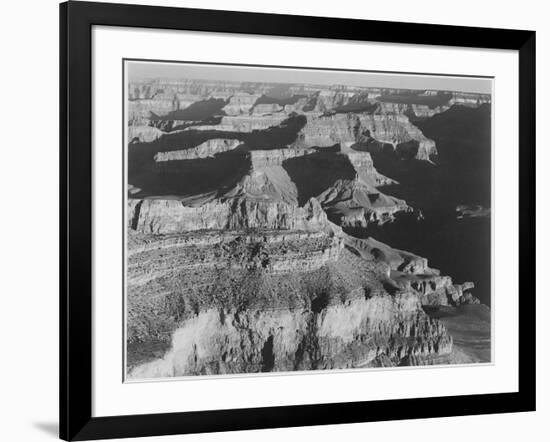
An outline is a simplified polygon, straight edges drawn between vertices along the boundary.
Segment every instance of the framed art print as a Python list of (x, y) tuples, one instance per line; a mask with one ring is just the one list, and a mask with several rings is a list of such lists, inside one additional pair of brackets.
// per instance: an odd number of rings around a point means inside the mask
[(61, 4), (61, 304), (60, 435), (65, 441), (535, 410), (534, 296), (535, 32), (81, 2)]

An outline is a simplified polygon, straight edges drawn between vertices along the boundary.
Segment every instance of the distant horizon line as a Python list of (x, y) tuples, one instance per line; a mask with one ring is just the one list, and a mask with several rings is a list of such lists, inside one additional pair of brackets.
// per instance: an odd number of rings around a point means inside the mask
[[(307, 67), (290, 67), (198, 62), (153, 60), (123, 59), (124, 66), (127, 67), (127, 83), (159, 81), (193, 81), (231, 83), (274, 84), (340, 87), (352, 87), (366, 89), (396, 89), (416, 91), (454, 92), (492, 96), (493, 77), (441, 74), (377, 71), (367, 71), (347, 69)], [(369, 80), (373, 85), (364, 85), (367, 76)]]
[(161, 81), (189, 81), (206, 82), (242, 84), (243, 83), (265, 85), (277, 84), (295, 86), (325, 87), (334, 88), (341, 87), (363, 89), (388, 89), (408, 91), (424, 91), (460, 93), (476, 95), (491, 95), (491, 92), (473, 92), (460, 90), (444, 89), (422, 88), (388, 87), (390, 86), (367, 86), (351, 85), (339, 83), (331, 84), (304, 83), (288, 82), (266, 81), (256, 81), (246, 80), (242, 81), (234, 80), (212, 79), (207, 79), (184, 77), (145, 77), (141, 79), (129, 80), (129, 84), (131, 83)]

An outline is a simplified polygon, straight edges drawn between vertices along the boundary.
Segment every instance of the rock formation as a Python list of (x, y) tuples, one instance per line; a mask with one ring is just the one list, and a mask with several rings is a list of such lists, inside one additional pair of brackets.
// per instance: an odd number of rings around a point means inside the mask
[[(439, 152), (434, 141), (420, 129), (421, 123), (460, 106), (476, 109), (490, 102), (490, 96), (452, 92), (420, 91), (344, 86), (286, 85), (179, 79), (133, 81), (128, 88), (128, 124), (127, 277), (127, 375), (131, 379), (197, 375), (454, 363), (459, 360), (453, 338), (445, 323), (457, 330), (458, 319), (444, 320), (429, 312), (444, 308), (452, 312), (479, 304), (473, 283), (460, 283), (428, 265), (428, 259), (374, 239), (370, 229), (401, 225), (402, 219), (415, 224), (421, 213), (388, 168), (379, 165), (376, 154), (380, 151), (395, 153), (393, 161), (430, 167)], [(490, 216), (490, 209), (463, 203), (450, 218)], [(467, 362), (479, 361), (472, 353)], [(363, 235), (351, 234), (357, 228)]]
[[(427, 260), (412, 254), (394, 249), (373, 239), (362, 240), (346, 234), (329, 220), (320, 203), (314, 197), (300, 208), (296, 187), (282, 165), (288, 160), (315, 155), (314, 150), (280, 149), (269, 151), (253, 151), (249, 153), (250, 169), (233, 189), (199, 206), (188, 206), (176, 199), (130, 200), (128, 216), (130, 237), (129, 258), (129, 343), (150, 339), (168, 340), (171, 349), (161, 358), (133, 366), (129, 377), (143, 378), (165, 376), (358, 367), (399, 364), (412, 356), (416, 364), (451, 355), (452, 339), (441, 324), (424, 313), (423, 305), (455, 305), (476, 301), (468, 292), (472, 285), (455, 285), (450, 278), (428, 267)], [(350, 153), (357, 175), (354, 185), (372, 189), (367, 183), (381, 180), (368, 153)], [(156, 312), (154, 321), (148, 312)], [(324, 195), (324, 201), (334, 201)]]
[(160, 138), (165, 133), (157, 128), (149, 126), (141, 126), (129, 125), (128, 128), (128, 137), (129, 143), (140, 142), (148, 143), (156, 140)]
[(154, 157), (155, 162), (161, 162), (179, 160), (186, 160), (202, 158), (212, 157), (216, 154), (233, 150), (234, 149), (241, 144), (239, 140), (233, 139), (210, 139), (193, 148), (163, 152), (158, 152)]
[(231, 116), (235, 116), (244, 114), (248, 114), (250, 110), (254, 105), (260, 95), (256, 94), (240, 93), (231, 96), (227, 105), (222, 108), (226, 115)]
[(173, 98), (167, 100), (163, 97), (153, 99), (145, 99), (128, 102), (128, 116), (129, 120), (140, 122), (146, 121), (153, 115), (159, 115), (166, 114), (172, 111), (177, 110)]
[(254, 106), (252, 110), (252, 114), (257, 115), (270, 115), (274, 113), (282, 112), (284, 108), (280, 105), (276, 103), (271, 103), (273, 104), (258, 104)]
[[(302, 207), (298, 206), (296, 187), (282, 166), (284, 160), (310, 154), (310, 150), (274, 150), (270, 151), (253, 151), (249, 153), (250, 170), (231, 190), (199, 206), (191, 206), (178, 199), (160, 199), (130, 200), (128, 219), (130, 227), (142, 232), (155, 234), (176, 233), (208, 229), (244, 229), (253, 228), (314, 230), (325, 223), (326, 215), (317, 200), (313, 199)], [(167, 161), (158, 157), (156, 161)], [(183, 159), (179, 157), (169, 159)]]
[(375, 366), (380, 363), (395, 365), (412, 356), (417, 363), (451, 355), (452, 341), (444, 326), (424, 313), (423, 305), (450, 305), (461, 302), (455, 293), (465, 293), (469, 286), (455, 286), (450, 279), (429, 268), (426, 260), (406, 252), (398, 251), (374, 240), (359, 240), (345, 234), (325, 219), (313, 232), (270, 230), (253, 231), (227, 230), (153, 237), (131, 234), (132, 251), (129, 257), (129, 342), (146, 338), (169, 339), (171, 349), (161, 358), (133, 367), (130, 376), (138, 378), (191, 375)]
[(382, 224), (395, 220), (396, 214), (407, 213), (411, 213), (412, 209), (404, 201), (397, 198), (388, 196), (370, 186), (358, 179), (352, 180), (339, 180), (329, 189), (328, 189), (319, 196), (319, 200), (331, 218), (336, 218), (339, 224), (346, 227), (366, 227), (371, 223)]
[(367, 113), (357, 114), (353, 113), (319, 114), (307, 113), (307, 125), (299, 133), (295, 145), (302, 147), (328, 147), (339, 143), (349, 145), (363, 141), (373, 140), (380, 143), (391, 145), (394, 150), (398, 149), (402, 146), (413, 143), (414, 147), (413, 157), (423, 160), (428, 160), (437, 153), (435, 142), (426, 138), (418, 128), (411, 123), (406, 115), (401, 113)]

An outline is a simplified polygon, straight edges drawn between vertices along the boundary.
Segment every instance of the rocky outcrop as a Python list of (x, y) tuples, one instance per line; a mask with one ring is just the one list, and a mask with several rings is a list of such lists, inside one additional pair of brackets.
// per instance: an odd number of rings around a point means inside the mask
[(170, 351), (161, 359), (138, 366), (130, 372), (130, 378), (147, 378), (273, 371), (350, 368), (368, 366), (381, 357), (394, 363), (410, 356), (420, 359), (424, 356), (451, 354), (452, 340), (441, 323), (424, 315), (415, 297), (410, 295), (401, 295), (393, 298), (387, 296), (359, 297), (344, 304), (331, 305), (319, 313), (304, 309), (292, 310), (264, 310), (230, 311), (211, 309), (202, 312), (188, 321), (173, 334)]
[(285, 120), (289, 117), (283, 112), (267, 116), (248, 115), (228, 116), (222, 117), (219, 124), (211, 125), (199, 125), (192, 128), (193, 130), (216, 131), (239, 132), (251, 132), (257, 130), (263, 130), (280, 125)]
[[(170, 340), (170, 349), (162, 358), (132, 367), (130, 377), (143, 378), (188, 375), (362, 367), (408, 363), (444, 363), (452, 354), (452, 339), (442, 324), (424, 313), (423, 306), (444, 306), (478, 302), (468, 291), (473, 284), (454, 284), (450, 278), (429, 267), (426, 259), (407, 252), (394, 249), (371, 238), (363, 240), (344, 234), (341, 229), (322, 217), (322, 210), (311, 201), (311, 209), (317, 207), (317, 222), (313, 225), (296, 225), (288, 230), (258, 228), (251, 230), (228, 228), (162, 236), (131, 233), (128, 271), (129, 315), (129, 342), (152, 339)], [(152, 311), (156, 312), (154, 322), (145, 315)]]
[(158, 139), (164, 135), (164, 132), (154, 127), (148, 126), (141, 126), (129, 125), (128, 128), (128, 139), (129, 143), (139, 142), (143, 142), (147, 143), (152, 142)]
[(307, 117), (307, 123), (299, 133), (295, 145), (302, 147), (328, 147), (337, 144), (351, 144), (371, 139), (383, 144), (388, 144), (397, 149), (406, 144), (413, 143), (415, 152), (412, 156), (423, 160), (427, 160), (437, 153), (435, 142), (426, 138), (418, 128), (411, 123), (408, 117), (403, 114), (375, 113), (368, 114), (340, 113), (329, 115), (318, 115), (309, 113)]
[(298, 99), (294, 103), (290, 104), (285, 104), (284, 108), (284, 112), (287, 114), (296, 113), (302, 113), (304, 112), (304, 108), (308, 105), (311, 100), (311, 98), (307, 96)]
[(489, 94), (465, 93), (463, 92), (452, 92), (452, 97), (450, 101), (450, 105), (457, 104), (470, 107), (478, 107), (484, 104), (491, 103), (491, 95)]
[[(285, 168), (285, 162), (302, 157), (315, 156), (315, 149), (286, 148), (248, 152), (249, 170), (230, 190), (213, 195), (198, 195), (192, 198), (148, 199), (140, 201), (131, 200), (129, 219), (136, 230), (146, 233), (171, 233), (205, 229), (240, 228), (271, 228), (292, 229), (299, 225), (305, 225), (302, 219), (305, 215), (298, 201), (298, 189)], [(338, 179), (326, 190), (315, 196), (313, 206), (320, 205), (332, 220), (345, 227), (366, 227), (372, 223), (379, 225), (394, 221), (398, 215), (413, 214), (413, 210), (402, 200), (389, 196), (378, 190), (376, 186), (395, 183), (375, 170), (369, 152), (351, 152), (337, 155), (347, 159), (356, 172), (354, 179)], [(195, 148), (157, 153), (154, 160), (160, 165), (173, 161), (190, 160), (208, 157), (235, 147), (240, 143), (236, 140), (209, 140)]]
[(398, 184), (396, 181), (381, 174), (376, 170), (370, 153), (359, 151), (348, 151), (346, 154), (357, 175), (357, 179), (365, 183), (375, 187), (382, 186), (388, 186), (394, 184)]
[[(389, 276), (392, 271), (387, 263), (373, 255), (361, 255), (347, 236), (334, 227), (312, 233), (302, 232), (261, 231), (247, 234), (233, 230), (181, 236), (133, 238), (129, 267), (130, 341), (153, 336), (170, 340), (170, 350), (161, 358), (132, 368), (130, 377), (145, 378), (187, 375), (364, 367), (383, 363), (395, 365), (412, 356), (419, 362), (436, 356), (442, 359), (452, 353), (452, 339), (440, 323), (423, 312), (422, 294), (411, 285), (393, 293), (384, 288), (393, 283)], [(145, 315), (153, 309), (157, 320), (151, 322)], [(143, 262), (154, 264), (143, 268)]]
[(355, 95), (354, 91), (328, 89), (324, 89), (317, 92), (314, 97), (312, 112), (322, 113), (331, 111), (336, 108), (346, 105)]
[[(203, 204), (188, 204), (183, 200), (173, 198), (163, 199), (129, 200), (128, 207), (129, 212), (128, 217), (130, 227), (140, 232), (158, 234), (173, 233), (207, 229), (241, 228), (292, 229), (302, 229), (309, 230), (324, 226), (326, 222), (326, 215), (316, 199), (311, 199), (304, 207), (299, 207), (296, 186), (282, 166), (283, 162), (289, 159), (311, 154), (312, 150), (302, 149), (275, 149), (268, 151), (253, 151), (248, 154), (250, 169), (231, 189), (212, 198), (203, 198)], [(157, 162), (188, 158), (180, 151), (176, 151), (156, 156)]]
[(330, 116), (326, 116), (320, 114), (306, 113), (307, 123), (298, 134), (295, 145), (301, 147), (329, 147), (337, 144), (350, 143), (354, 143), (359, 135), (358, 126), (358, 116), (350, 114), (335, 114)]
[(269, 104), (258, 104), (253, 107), (252, 111), (251, 111), (253, 115), (270, 115), (274, 113), (282, 112), (284, 108), (280, 105), (276, 103), (273, 103)]
[(234, 139), (216, 139), (218, 138), (208, 140), (195, 147), (187, 149), (156, 153), (154, 157), (155, 162), (162, 162), (178, 160), (187, 160), (212, 157), (216, 154), (233, 150), (242, 143), (238, 140)]
[(287, 149), (281, 149), (263, 150), (251, 151), (249, 155), (252, 167), (255, 169), (264, 167), (277, 166), (281, 166), (285, 160), (286, 161), (290, 159), (312, 154), (316, 152), (314, 149)]
[(352, 180), (339, 180), (330, 188), (317, 197), (331, 219), (336, 219), (339, 224), (345, 227), (361, 227), (366, 228), (369, 224), (374, 223), (380, 225), (385, 223), (394, 221), (397, 214), (412, 213), (412, 209), (407, 205), (405, 201), (397, 198), (386, 195), (358, 179)]
[(250, 110), (261, 95), (255, 94), (242, 93), (238, 93), (231, 96), (227, 105), (222, 108), (226, 115), (231, 116), (235, 116), (245, 114), (249, 114)]
[[(192, 94), (184, 93), (175, 93), (172, 99), (174, 106), (174, 111), (187, 109), (190, 106), (195, 103), (202, 101), (206, 98), (209, 98), (201, 95)], [(159, 115), (161, 114), (156, 114)]]
[(378, 190), (377, 186), (396, 184), (394, 181), (378, 173), (373, 164), (371, 156), (368, 152), (356, 152), (352, 151), (345, 154), (356, 172), (354, 179), (339, 179), (331, 186), (320, 194), (317, 198), (331, 219), (343, 227), (360, 227), (365, 228), (372, 224), (380, 225), (395, 221), (397, 215), (413, 214), (413, 209), (403, 200), (389, 196)]
[(177, 269), (180, 272), (191, 272), (199, 270), (215, 271), (220, 265), (220, 256), (230, 259), (224, 264), (236, 271), (263, 269), (273, 274), (297, 271), (314, 271), (337, 259), (344, 246), (344, 238), (329, 231), (292, 231), (264, 230), (260, 233), (248, 233), (237, 230), (222, 230), (205, 233), (190, 232), (180, 235), (168, 235), (153, 237), (132, 233), (129, 241), (132, 245), (129, 255), (136, 264), (161, 255), (168, 259), (153, 259), (146, 272), (138, 265), (132, 266), (132, 278), (129, 282), (130, 287), (140, 287)]
[(192, 130), (194, 126), (202, 125), (204, 121), (200, 120), (189, 120), (175, 119), (172, 118), (168, 119), (155, 119), (149, 121), (149, 125), (154, 128), (158, 129), (166, 133), (170, 132), (175, 133), (183, 130), (190, 127)]
[(468, 291), (475, 287), (470, 281), (463, 284), (453, 284), (452, 279), (448, 276), (443, 276), (432, 274), (424, 275), (426, 274), (411, 276), (394, 274), (393, 279), (398, 289), (406, 291), (413, 290), (419, 294), (420, 301), (423, 305), (432, 306), (457, 306), (465, 304), (479, 304), (479, 300)]
[(167, 78), (161, 79), (131, 81), (128, 86), (128, 100), (147, 99), (153, 98), (161, 94), (172, 94), (176, 93), (180, 95), (191, 96), (198, 96), (203, 99), (210, 97), (228, 99), (233, 96), (249, 94), (261, 96), (273, 88), (273, 83), (244, 83), (236, 81), (225, 81), (207, 80), (183, 78)]
[(230, 190), (223, 195), (223, 199), (231, 201), (234, 207), (247, 207), (251, 204), (262, 203), (282, 203), (293, 208), (298, 208), (298, 191), (296, 185), (282, 166), (284, 162), (291, 159), (310, 155), (314, 151), (307, 149), (273, 149), (266, 151), (251, 151), (248, 155), (250, 163), (250, 168), (247, 174)]
[(396, 249), (372, 238), (361, 239), (348, 235), (344, 235), (346, 244), (354, 250), (365, 259), (374, 259), (388, 264), (388, 271), (398, 272), (415, 275), (439, 275), (439, 271), (429, 267), (427, 259), (406, 251)]
[(143, 122), (145, 123), (154, 115), (163, 115), (176, 110), (176, 105), (173, 98), (168, 100), (161, 97), (162, 98), (147, 99), (132, 101), (128, 101), (127, 117), (131, 121)]
[[(458, 105), (473, 108), (477, 108), (484, 104), (491, 103), (491, 96), (486, 94), (481, 94), (452, 92), (442, 93), (434, 91), (426, 91), (425, 93), (411, 96), (410, 93), (401, 99), (397, 98), (389, 101), (381, 101), (379, 104), (381, 110), (386, 113), (403, 114), (408, 116), (412, 122), (426, 119), (447, 111), (453, 106)], [(431, 97), (435, 99), (430, 102), (426, 101)], [(436, 100), (439, 95), (442, 99)]]
[(388, 276), (391, 280), (391, 290), (398, 292), (408, 292), (413, 291), (417, 294), (422, 305), (435, 306), (456, 306), (466, 304), (479, 304), (479, 300), (469, 292), (475, 287), (471, 281), (460, 284), (454, 284), (451, 277), (440, 275), (440, 271), (429, 267), (427, 259), (406, 251), (395, 249), (373, 238), (361, 239), (340, 233), (346, 245), (354, 250), (365, 259), (373, 259), (377, 261), (386, 263), (389, 267)]
[(472, 218), (485, 218), (490, 216), (491, 212), (489, 208), (484, 207), (480, 205), (458, 205), (456, 208), (457, 219)]

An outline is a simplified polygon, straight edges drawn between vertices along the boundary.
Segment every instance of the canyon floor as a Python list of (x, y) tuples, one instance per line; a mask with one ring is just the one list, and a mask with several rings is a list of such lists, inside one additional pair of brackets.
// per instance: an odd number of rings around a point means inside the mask
[(127, 175), (126, 375), (129, 380), (201, 375), (474, 363), (491, 362), (491, 95), (429, 90), (418, 91), (367, 87), (211, 81), (180, 78), (129, 81), (127, 115), (128, 126)]

